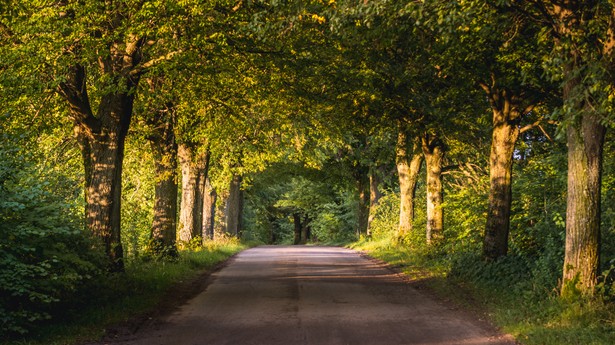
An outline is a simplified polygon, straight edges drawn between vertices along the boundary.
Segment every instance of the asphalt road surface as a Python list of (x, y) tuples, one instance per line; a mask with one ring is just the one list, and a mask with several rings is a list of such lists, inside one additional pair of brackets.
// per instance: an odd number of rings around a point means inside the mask
[(255, 344), (272, 345), (277, 344), (354, 345), (367, 344), (484, 345), (488, 344), (509, 345), (515, 344), (509, 337), (498, 334), (484, 323), (472, 318), (470, 314), (448, 307), (418, 290), (384, 265), (364, 257), (354, 251), (336, 247), (280, 246), (263, 246), (244, 251), (237, 256), (224, 268), (212, 276), (213, 281), (205, 290), (154, 327), (147, 327), (119, 343), (139, 345), (212, 345), (225, 344), (242, 345)]

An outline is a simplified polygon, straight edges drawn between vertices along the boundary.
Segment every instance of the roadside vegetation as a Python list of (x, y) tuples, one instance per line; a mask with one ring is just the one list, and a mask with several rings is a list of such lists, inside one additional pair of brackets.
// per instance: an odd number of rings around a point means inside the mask
[[(125, 272), (110, 275), (101, 273), (90, 277), (79, 287), (69, 292), (66, 298), (58, 299), (45, 305), (40, 322), (17, 325), (27, 336), (14, 336), (5, 342), (0, 339), (0, 343), (31, 345), (77, 344), (104, 339), (111, 339), (115, 336), (127, 335), (154, 318), (169, 312), (201, 291), (206, 285), (206, 277), (230, 257), (249, 246), (235, 239), (221, 239), (214, 241), (209, 241), (198, 248), (182, 250), (176, 259), (160, 261), (150, 256), (128, 261)], [(37, 311), (42, 311), (38, 306)]]

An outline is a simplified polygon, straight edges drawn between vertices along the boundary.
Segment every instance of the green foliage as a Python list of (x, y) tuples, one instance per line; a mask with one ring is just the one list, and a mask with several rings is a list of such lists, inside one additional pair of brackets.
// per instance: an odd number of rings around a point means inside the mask
[(0, 240), (0, 333), (27, 333), (43, 321), (57, 315), (61, 307), (69, 301), (74, 294), (83, 289), (84, 285), (101, 274), (102, 254), (92, 250), (93, 240), (83, 232), (79, 219), (75, 214), (73, 206), (63, 198), (54, 193), (53, 176), (42, 177), (38, 174), (32, 155), (16, 146), (24, 142), (4, 131), (0, 135)]
[(399, 225), (399, 206), (400, 202), (398, 193), (388, 193), (382, 197), (374, 210), (370, 210), (374, 215), (374, 219), (371, 224), (372, 236), (374, 240), (387, 239), (391, 239), (394, 237)]
[(357, 213), (358, 205), (353, 192), (341, 193), (335, 196), (332, 200), (328, 200), (318, 206), (316, 214), (311, 224), (313, 237), (315, 241), (330, 243), (344, 243), (356, 239), (355, 229), (357, 222)]
[[(187, 286), (193, 281), (209, 271), (232, 255), (248, 247), (236, 239), (226, 239), (207, 242), (198, 249), (181, 251), (178, 258), (172, 261), (130, 260), (127, 265), (125, 273), (101, 276), (89, 283), (90, 290), (82, 290), (73, 296), (75, 301), (63, 309), (61, 318), (50, 321), (34, 330), (29, 336), (25, 336), (19, 343), (26, 345), (74, 344), (98, 340), (103, 334), (105, 328), (136, 316), (142, 316), (160, 307), (161, 302), (166, 303), (165, 299), (177, 297), (177, 294), (168, 294), (175, 286), (183, 284)], [(18, 338), (12, 338), (15, 343)]]
[(264, 171), (253, 176), (251, 185), (246, 189), (246, 209), (248, 232), (253, 233), (253, 237), (268, 243), (293, 243), (293, 225), (292, 214), (296, 213), (308, 218), (314, 241), (333, 242), (344, 241), (355, 237), (354, 231), (357, 217), (356, 211), (357, 207), (352, 183), (338, 179), (340, 171), (331, 170), (321, 171), (304, 167), (298, 164), (277, 164)]
[(150, 235), (153, 218), (154, 190), (155, 179), (154, 174), (153, 160), (150, 150), (144, 150), (139, 147), (140, 143), (136, 138), (129, 137), (126, 144), (126, 157), (124, 161), (123, 176), (122, 205), (122, 240), (127, 258), (135, 258), (140, 256), (145, 252), (150, 240)]

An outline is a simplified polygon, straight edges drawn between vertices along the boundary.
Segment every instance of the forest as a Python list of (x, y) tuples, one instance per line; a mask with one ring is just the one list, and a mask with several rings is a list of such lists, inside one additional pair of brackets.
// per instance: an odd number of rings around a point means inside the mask
[(39, 328), (70, 319), (65, 312), (91, 300), (120, 301), (124, 290), (137, 285), (126, 276), (137, 267), (165, 267), (200, 254), (212, 257), (232, 246), (267, 244), (311, 244), (348, 245), (393, 263), (409, 274), (464, 286), (494, 311), (496, 322), (521, 321), (507, 329), (523, 344), (609, 344), (615, 340), (615, 137), (615, 2), (608, 0), (402, 0), (286, 0), (3, 0), (0, 4), (0, 340), (38, 337)]

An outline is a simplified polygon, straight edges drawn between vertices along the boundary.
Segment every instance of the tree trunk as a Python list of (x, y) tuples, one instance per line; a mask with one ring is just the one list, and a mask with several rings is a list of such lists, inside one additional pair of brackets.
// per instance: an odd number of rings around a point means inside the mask
[(169, 117), (165, 118), (164, 114), (156, 114), (152, 124), (154, 125), (153, 132), (149, 139), (154, 158), (156, 176), (155, 179), (155, 192), (154, 215), (150, 237), (151, 239), (150, 248), (156, 255), (164, 255), (177, 256), (176, 240), (177, 230), (176, 226), (178, 189), (177, 180), (177, 146), (175, 139), (173, 123), (173, 119)]
[(358, 220), (356, 233), (358, 237), (362, 235), (367, 234), (369, 214), (370, 212), (370, 190), (368, 170), (360, 167), (356, 177), (357, 181), (358, 198)]
[(494, 87), (486, 88), (491, 105), (493, 114), (493, 125), (490, 158), (490, 182), (489, 205), (483, 243), (483, 257), (491, 261), (507, 254), (512, 196), (512, 176), (513, 156), (515, 145), (520, 133), (517, 123), (523, 111), (519, 111), (519, 99), (513, 103), (514, 96), (504, 89), (500, 90)]
[(241, 186), (242, 178), (238, 175), (234, 175), (231, 182), (229, 192), (229, 196), (227, 200), (226, 208), (226, 212), (227, 232), (228, 233), (234, 236), (239, 237), (241, 230), (242, 204), (242, 197)]
[(442, 206), (443, 200), (442, 175), (442, 163), (444, 155), (443, 144), (437, 136), (431, 136), (427, 133), (422, 139), (422, 147), (426, 162), (427, 180), (427, 213), (426, 236), (427, 243), (438, 242), (444, 238), (443, 231), (443, 210)]
[(382, 179), (380, 175), (380, 169), (376, 169), (372, 168), (374, 169), (370, 169), (369, 178), (370, 199), (369, 206), (369, 214), (367, 224), (367, 235), (368, 237), (372, 235), (372, 223), (375, 217), (375, 211), (380, 199), (382, 196), (380, 189), (380, 184), (382, 183)]
[(423, 156), (417, 152), (419, 148), (418, 142), (414, 141), (412, 149), (409, 149), (409, 140), (408, 135), (405, 129), (400, 128), (398, 135), (396, 150), (396, 162), (400, 188), (400, 215), (398, 232), (397, 236), (399, 240), (404, 240), (407, 235), (411, 233), (413, 229), (414, 209), (414, 202), (416, 187), (420, 170), (422, 164)]
[[(103, 94), (100, 98), (96, 115), (93, 113), (88, 93), (86, 69), (82, 65), (76, 64), (68, 71), (64, 81), (58, 87), (58, 92), (68, 103), (70, 116), (74, 124), (74, 131), (83, 157), (85, 176), (85, 218), (87, 227), (95, 237), (100, 239), (108, 259), (109, 271), (123, 271), (124, 267), (120, 228), (121, 220), (122, 169), (125, 141), (132, 117), (134, 98), (134, 91), (138, 83), (139, 77), (115, 76), (116, 85), (125, 92)], [(107, 58), (100, 60), (104, 66), (120, 67), (128, 70), (134, 66), (133, 55), (129, 54), (124, 59), (118, 60)], [(112, 49), (118, 48), (112, 44)]]
[(596, 114), (587, 114), (567, 130), (568, 160), (566, 228), (566, 236), (562, 291), (563, 296), (570, 291), (579, 290), (585, 293), (591, 293), (596, 285), (599, 272), (600, 254), (601, 189), (602, 161), (605, 129)]
[(275, 207), (272, 205), (267, 207), (267, 218), (269, 225), (269, 244), (275, 244), (277, 240), (277, 238), (276, 234), (279, 227), (278, 226), (276, 212)]
[[(565, 254), (561, 292), (563, 296), (580, 292), (584, 294), (592, 294), (597, 283), (600, 259), (601, 185), (603, 150), (606, 129), (601, 123), (600, 115), (595, 111), (592, 96), (584, 95), (589, 92), (582, 84), (587, 65), (612, 61), (614, 36), (612, 24), (607, 34), (608, 38), (601, 42), (593, 41), (593, 37), (600, 37), (588, 34), (589, 21), (596, 12), (596, 2), (580, 2), (553, 3), (551, 15), (556, 19), (557, 35), (554, 40), (559, 52), (564, 52), (560, 56), (567, 79), (563, 86), (563, 101), (569, 110), (566, 115), (568, 158), (566, 228)], [(586, 48), (583, 44), (592, 47), (602, 45), (602, 61), (593, 60), (585, 61), (583, 55)], [(567, 39), (576, 40), (573, 47)], [(581, 36), (586, 41), (578, 41)]]
[(121, 212), (122, 170), (125, 140), (132, 115), (133, 97), (129, 95), (119, 94), (103, 96), (99, 107), (97, 119), (107, 119), (99, 122), (100, 126), (93, 131), (91, 127), (77, 123), (75, 130), (81, 149), (86, 174), (85, 181), (85, 206), (86, 224), (94, 236), (101, 239), (109, 262), (109, 271), (124, 271), (123, 250), (121, 242)]
[(518, 128), (504, 119), (493, 128), (490, 161), (490, 181), (489, 204), (486, 226), (483, 245), (483, 254), (485, 258), (492, 259), (496, 259), (507, 254), (510, 223), (510, 214), (512, 198), (512, 170), (514, 146), (519, 134)]
[(304, 217), (303, 221), (301, 224), (301, 237), (300, 242), (301, 244), (305, 244), (310, 240), (311, 234), (311, 230), (310, 226), (311, 220), (307, 214)]
[(300, 214), (296, 213), (293, 213), (294, 229), (294, 240), (292, 244), (297, 245), (301, 243), (301, 232), (302, 228), (301, 223), (301, 218)]
[(185, 144), (178, 145), (178, 154), (182, 175), (182, 190), (180, 211), (179, 240), (183, 245), (187, 244), (202, 233), (203, 213), (203, 191), (204, 183), (201, 181), (204, 177), (207, 166), (205, 154), (197, 154), (194, 149)]
[(203, 222), (202, 235), (203, 239), (214, 240), (214, 227), (215, 221), (216, 205), (217, 195), (216, 191), (213, 187), (209, 178), (206, 178), (205, 181), (204, 191), (203, 212)]

